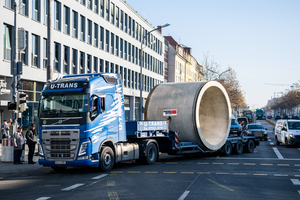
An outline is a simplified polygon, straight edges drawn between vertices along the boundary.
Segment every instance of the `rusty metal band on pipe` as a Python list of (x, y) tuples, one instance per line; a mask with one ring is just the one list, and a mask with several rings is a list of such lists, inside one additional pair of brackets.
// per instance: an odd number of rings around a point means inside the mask
[(228, 95), (224, 87), (219, 83), (215, 81), (210, 81), (208, 82), (195, 82), (173, 83), (167, 83), (158, 85), (151, 90), (146, 101), (145, 112), (144, 116), (145, 120), (168, 120), (168, 117), (163, 116), (163, 110), (173, 109), (177, 109), (177, 116), (172, 116), (170, 122), (170, 129), (179, 132), (179, 142), (196, 142), (204, 151), (214, 151), (220, 149), (226, 141), (230, 130), (231, 118), (231, 108)]

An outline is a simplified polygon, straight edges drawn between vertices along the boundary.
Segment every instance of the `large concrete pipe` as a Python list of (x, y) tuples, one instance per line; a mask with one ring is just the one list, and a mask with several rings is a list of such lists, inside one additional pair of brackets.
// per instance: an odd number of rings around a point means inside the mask
[[(145, 111), (145, 120), (166, 120), (170, 119), (170, 129), (179, 132), (179, 142), (196, 142), (204, 151), (215, 151), (222, 147), (226, 141), (230, 130), (230, 124), (231, 108), (228, 95), (224, 87), (219, 83), (215, 81), (211, 81), (207, 82), (193, 82), (160, 84), (153, 88), (149, 94), (146, 102)], [(163, 115), (163, 110), (174, 110), (177, 109), (177, 116), (168, 117)]]

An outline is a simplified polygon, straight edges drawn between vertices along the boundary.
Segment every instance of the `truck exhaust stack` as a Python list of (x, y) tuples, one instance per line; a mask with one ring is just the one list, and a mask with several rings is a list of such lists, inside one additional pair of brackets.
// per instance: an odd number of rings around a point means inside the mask
[[(227, 93), (224, 87), (219, 83), (215, 81), (210, 81), (208, 82), (196, 82), (174, 83), (167, 83), (158, 85), (152, 89), (146, 101), (145, 112), (144, 116), (145, 120), (170, 120), (170, 129), (175, 130), (179, 132), (179, 142), (196, 142), (204, 151), (214, 151), (220, 149), (226, 142), (230, 130), (231, 110), (230, 101)], [(177, 115), (171, 117), (163, 116), (163, 110), (177, 110)]]

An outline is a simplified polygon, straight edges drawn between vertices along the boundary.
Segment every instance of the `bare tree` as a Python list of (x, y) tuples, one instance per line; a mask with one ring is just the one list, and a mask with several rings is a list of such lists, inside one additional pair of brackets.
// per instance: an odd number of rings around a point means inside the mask
[(219, 66), (214, 60), (214, 58), (210, 59), (210, 55), (208, 51), (207, 53), (203, 53), (203, 62), (202, 60), (201, 64), (203, 67), (203, 77), (205, 81), (207, 81), (214, 80), (219, 78), (218, 74), (222, 73), (221, 72), (220, 64)]

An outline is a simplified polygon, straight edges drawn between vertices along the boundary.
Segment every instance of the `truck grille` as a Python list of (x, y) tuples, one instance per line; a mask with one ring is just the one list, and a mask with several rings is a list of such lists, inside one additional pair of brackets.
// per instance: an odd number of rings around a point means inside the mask
[(50, 144), (51, 148), (51, 150), (70, 150), (71, 148), (70, 149), (70, 144), (71, 140), (51, 140)]

